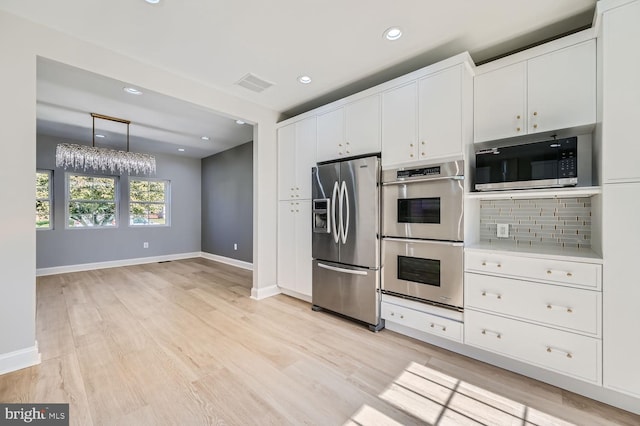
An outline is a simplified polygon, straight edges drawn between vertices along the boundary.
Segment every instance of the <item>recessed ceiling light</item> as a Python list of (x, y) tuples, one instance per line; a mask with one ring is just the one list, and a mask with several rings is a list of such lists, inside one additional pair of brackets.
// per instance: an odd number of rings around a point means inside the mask
[(178, 148), (179, 153), (180, 152), (184, 152), (186, 150), (183, 148)]
[(147, 3), (152, 4), (157, 4), (161, 1), (159, 0), (145, 0)]
[(312, 82), (311, 77), (310, 77), (306, 75), (303, 75), (298, 77), (298, 81), (303, 84), (308, 84)]
[(207, 141), (211, 139), (207, 136), (202, 136), (201, 139), (205, 141)]
[(402, 32), (400, 28), (396, 27), (391, 27), (384, 31), (383, 36), (388, 40), (393, 41), (397, 40), (402, 36)]
[(105, 138), (105, 135), (101, 134), (95, 134), (95, 137), (100, 138)]
[(128, 93), (130, 94), (137, 95), (141, 95), (143, 92), (133, 87), (124, 87), (123, 90)]
[(241, 125), (245, 124), (245, 122), (241, 120), (237, 119), (239, 120), (236, 120), (236, 124)]

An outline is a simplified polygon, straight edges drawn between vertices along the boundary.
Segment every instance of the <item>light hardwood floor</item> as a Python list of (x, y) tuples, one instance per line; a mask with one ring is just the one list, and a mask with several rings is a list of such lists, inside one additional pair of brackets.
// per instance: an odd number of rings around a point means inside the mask
[(121, 424), (125, 425), (274, 424), (360, 425), (377, 424), (521, 424), (639, 425), (640, 417), (556, 388), (385, 330), (375, 335), (360, 325), (326, 313), (313, 312), (307, 303), (282, 295), (259, 301), (250, 300), (251, 272), (203, 259), (188, 260), (42, 277), (37, 281), (37, 336), (43, 359), (41, 365), (0, 376), (0, 402), (69, 402), (72, 425)]

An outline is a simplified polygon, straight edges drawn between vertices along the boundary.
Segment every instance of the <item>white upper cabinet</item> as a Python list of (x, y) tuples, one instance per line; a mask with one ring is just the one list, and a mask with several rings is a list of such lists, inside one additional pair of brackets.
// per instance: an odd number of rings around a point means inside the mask
[(594, 39), (580, 43), (491, 71), (476, 76), (474, 83), (474, 142), (481, 142), (594, 124), (596, 120), (596, 43)]
[(283, 127), (278, 129), (278, 200), (301, 199), (311, 199), (311, 168), (315, 166), (316, 128), (316, 118), (312, 117)]
[(462, 147), (462, 85), (461, 75), (463, 65), (459, 65), (419, 80), (419, 144), (420, 158), (437, 158), (451, 156), (461, 156), (463, 152)]
[(527, 83), (526, 78), (526, 62), (521, 62), (492, 71), (475, 77), (474, 84), (474, 138), (475, 142), (500, 139), (525, 134), (526, 98)]
[[(471, 89), (471, 75), (464, 72), (464, 65), (457, 65), (427, 76), (419, 80), (384, 92), (382, 96), (382, 166), (410, 163), (416, 161), (463, 156), (464, 136), (464, 120), (465, 96), (470, 105)], [(468, 93), (464, 92), (465, 77), (469, 80)]]
[(637, 162), (640, 157), (640, 145), (637, 134), (637, 128), (640, 106), (640, 48), (640, 2), (635, 2), (606, 12), (603, 19), (602, 50), (603, 71), (602, 80), (602, 111), (603, 177), (604, 183), (623, 182), (640, 182), (640, 167)]
[(375, 94), (351, 103), (345, 106), (318, 116), (317, 162), (320, 162), (367, 154), (380, 152), (380, 96)]
[(533, 133), (574, 127), (582, 125), (596, 123), (596, 43), (594, 39), (528, 60), (528, 132)]
[(318, 116), (317, 123), (317, 162), (332, 160), (342, 155), (344, 147), (344, 108), (340, 108)]
[(382, 94), (382, 164), (397, 164), (418, 159), (417, 116), (418, 103), (417, 98), (418, 93), (417, 83), (413, 82), (404, 86), (392, 89)]

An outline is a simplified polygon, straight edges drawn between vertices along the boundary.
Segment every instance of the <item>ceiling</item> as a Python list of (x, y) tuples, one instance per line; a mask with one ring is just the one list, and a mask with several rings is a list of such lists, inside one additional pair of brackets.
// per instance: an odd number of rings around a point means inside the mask
[[(37, 102), (36, 109), (38, 134), (48, 135), (61, 140), (72, 140), (90, 144), (92, 140), (92, 112), (131, 121), (130, 130), (130, 151), (168, 154), (199, 158), (203, 158), (253, 140), (253, 126), (249, 124), (237, 124), (235, 118), (221, 116), (199, 106), (139, 87), (141, 95), (128, 94), (123, 89), (130, 86), (126, 83), (46, 59), (38, 58), (37, 69)], [(96, 139), (96, 145), (116, 149), (125, 149), (127, 125), (98, 119), (95, 122), (96, 133), (106, 137)], [(201, 140), (204, 135), (210, 140)]]
[[(260, 0), (160, 0), (159, 4), (151, 5), (142, 0), (62, 0), (45, 2), (34, 0), (1, 0), (0, 9), (197, 81), (279, 112), (284, 118), (298, 114), (465, 51), (478, 63), (590, 25), (597, 0), (547, 0), (525, 1), (501, 0), (405, 0), (398, 2), (375, 0), (279, 0), (275, 2)], [(50, 62), (38, 70), (38, 115), (40, 128), (54, 131), (54, 105), (68, 109), (69, 118), (75, 110), (74, 125), (91, 120), (78, 112), (94, 111), (136, 121), (147, 130), (142, 139), (155, 140), (159, 131), (175, 132), (176, 139), (197, 149), (200, 133), (209, 132), (224, 145), (233, 127), (198, 127), (193, 123), (204, 114), (211, 125), (219, 118), (188, 103), (183, 115), (175, 116), (176, 126), (168, 126), (180, 102), (150, 92), (133, 100), (122, 92), (123, 83), (92, 75), (69, 77), (64, 72), (79, 72), (63, 65)], [(256, 93), (236, 84), (248, 72), (274, 84), (260, 93)], [(399, 26), (404, 34), (399, 40), (391, 42), (383, 38), (383, 31), (392, 26)], [(69, 90), (78, 102), (62, 101), (62, 90)], [(314, 80), (308, 85), (301, 85), (296, 78), (304, 73)], [(107, 90), (112, 82), (117, 95)], [(186, 111), (193, 112), (195, 121), (191, 121)]]

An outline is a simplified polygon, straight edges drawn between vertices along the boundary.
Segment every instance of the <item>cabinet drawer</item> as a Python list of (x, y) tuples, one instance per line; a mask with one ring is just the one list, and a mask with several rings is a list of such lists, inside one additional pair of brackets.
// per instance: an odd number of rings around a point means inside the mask
[(424, 332), (460, 342), (462, 342), (463, 324), (460, 322), (419, 311), (405, 307), (388, 303), (382, 302), (382, 309), (381, 307), (382, 318), (388, 321)]
[(588, 333), (596, 336), (600, 335), (601, 301), (601, 293), (596, 291), (564, 287), (506, 278), (469, 273), (465, 273), (465, 308), (474, 308), (525, 319), (584, 333)]
[(601, 355), (601, 343), (598, 339), (497, 316), (478, 312), (473, 310), (465, 310), (465, 343), (507, 356), (522, 361), (593, 383), (601, 384), (601, 377), (600, 361)]
[(601, 265), (568, 261), (514, 256), (492, 253), (468, 251), (465, 255), (465, 271), (478, 272), (489, 274), (511, 276), (533, 280), (597, 289), (601, 288)]

